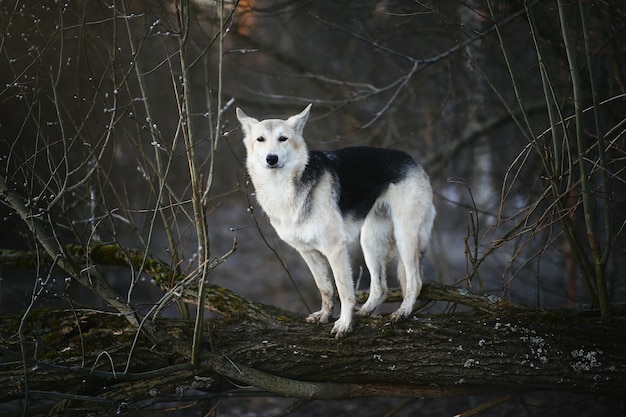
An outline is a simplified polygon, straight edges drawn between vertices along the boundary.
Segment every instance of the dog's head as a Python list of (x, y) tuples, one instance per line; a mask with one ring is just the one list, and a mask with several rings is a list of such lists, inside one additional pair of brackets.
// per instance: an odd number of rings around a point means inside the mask
[(308, 156), (306, 145), (302, 136), (303, 130), (309, 115), (311, 104), (309, 104), (302, 112), (285, 120), (277, 119), (269, 119), (261, 121), (246, 115), (239, 107), (236, 111), (237, 117), (242, 126), (244, 135), (244, 142), (247, 152), (247, 163), (250, 168), (280, 169), (286, 166), (293, 168), (307, 161)]

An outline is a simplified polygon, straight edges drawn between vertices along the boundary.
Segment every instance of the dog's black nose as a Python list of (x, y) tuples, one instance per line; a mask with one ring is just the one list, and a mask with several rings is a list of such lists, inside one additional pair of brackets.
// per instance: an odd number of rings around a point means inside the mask
[(279, 159), (277, 155), (273, 154), (268, 154), (266, 157), (266, 161), (269, 166), (275, 166), (278, 162)]

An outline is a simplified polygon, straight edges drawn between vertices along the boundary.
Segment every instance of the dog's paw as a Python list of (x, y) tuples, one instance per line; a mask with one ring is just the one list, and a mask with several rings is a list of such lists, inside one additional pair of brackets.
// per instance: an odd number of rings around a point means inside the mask
[(405, 320), (411, 315), (411, 311), (405, 311), (405, 310), (401, 308), (393, 312), (390, 316), (390, 320), (392, 323), (396, 323)]
[(359, 308), (358, 308), (355, 313), (358, 316), (365, 317), (370, 316), (373, 312), (374, 311), (363, 307)]
[(331, 315), (330, 311), (320, 310), (309, 315), (306, 319), (307, 323), (319, 324), (323, 324), (328, 323)]
[(331, 331), (331, 335), (335, 335), (335, 338), (338, 339), (346, 336), (350, 332), (352, 331), (352, 324), (351, 320), (344, 320), (340, 317), (335, 323)]

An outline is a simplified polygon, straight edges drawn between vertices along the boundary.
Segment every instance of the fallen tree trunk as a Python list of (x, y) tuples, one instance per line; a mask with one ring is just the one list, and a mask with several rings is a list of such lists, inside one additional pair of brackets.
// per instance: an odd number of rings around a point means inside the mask
[[(146, 337), (135, 338), (137, 331), (116, 315), (82, 311), (39, 311), (31, 313), (22, 324), (22, 332), (18, 332), (22, 316), (2, 317), (2, 366), (0, 384), (8, 389), (0, 393), (0, 404), (27, 397), (60, 400), (66, 416), (73, 410), (84, 411), (123, 406), (140, 408), (148, 403), (183, 397), (190, 388), (210, 394), (236, 388), (236, 382), (255, 386), (281, 395), (320, 399), (332, 399), (364, 396), (437, 397), (499, 391), (554, 390), (621, 397), (626, 383), (626, 352), (623, 348), (625, 326), (621, 320), (609, 323), (541, 311), (508, 307), (492, 313), (453, 316), (417, 317), (404, 323), (390, 324), (382, 317), (359, 319), (353, 334), (339, 342), (329, 335), (330, 325), (314, 326), (287, 312), (277, 315), (273, 307), (262, 320), (241, 316), (208, 320), (201, 364), (193, 369), (182, 352), (153, 345)], [(190, 343), (193, 325), (187, 321), (159, 320), (156, 327), (171, 336)]]
[[(534, 390), (562, 391), (620, 397), (626, 384), (626, 322), (618, 318), (604, 322), (594, 316), (524, 308), (464, 289), (431, 284), (425, 286), (420, 297), (421, 301), (440, 300), (470, 305), (474, 308), (466, 313), (416, 316), (405, 322), (392, 324), (384, 317), (358, 318), (353, 333), (339, 341), (329, 335), (332, 324), (316, 326), (304, 322), (304, 317), (271, 306), (255, 303), (221, 287), (208, 285), (206, 304), (221, 316), (206, 321), (200, 362), (194, 368), (189, 361), (193, 324), (185, 320), (157, 318), (157, 313), (143, 318), (151, 324), (151, 340), (118, 313), (76, 310), (35, 310), (25, 314), (0, 318), (0, 346), (3, 365), (0, 371), (0, 404), (6, 404), (27, 399), (31, 405), (55, 403), (50, 414), (77, 415), (113, 409), (138, 409), (157, 402), (228, 395), (241, 384), (254, 386), (278, 395), (314, 399), (334, 399), (370, 396), (413, 397), (442, 397), (494, 392), (514, 392)], [(163, 302), (177, 298), (192, 302), (196, 299), (193, 285), (172, 286)], [(163, 264), (143, 261), (144, 270), (155, 276), (171, 274)], [(126, 252), (124, 262), (132, 263), (132, 254)], [(164, 342), (152, 343), (155, 336)], [(98, 256), (90, 253), (92, 263)]]

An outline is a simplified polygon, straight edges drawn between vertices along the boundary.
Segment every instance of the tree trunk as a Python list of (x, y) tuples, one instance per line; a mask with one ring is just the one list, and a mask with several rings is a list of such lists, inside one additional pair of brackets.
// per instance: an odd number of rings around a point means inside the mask
[[(21, 315), (0, 317), (0, 346), (3, 365), (0, 371), (0, 404), (5, 405), (25, 398), (33, 406), (55, 400), (51, 414), (78, 415), (105, 410), (138, 409), (160, 401), (177, 401), (192, 392), (205, 398), (224, 395), (226, 390), (237, 390), (237, 384), (251, 385), (284, 396), (315, 399), (339, 399), (367, 396), (414, 397), (440, 397), (483, 393), (552, 390), (620, 397), (626, 384), (626, 325), (617, 311), (614, 320), (604, 321), (568, 310), (556, 311), (523, 308), (495, 298), (464, 289), (431, 284), (425, 285), (420, 296), (421, 301), (440, 300), (472, 306), (471, 310), (459, 314), (418, 315), (402, 323), (390, 324), (387, 317), (357, 318), (354, 332), (339, 341), (330, 335), (331, 324), (315, 326), (305, 322), (304, 317), (274, 307), (252, 302), (221, 287), (206, 285), (206, 305), (221, 315), (205, 321), (201, 353), (195, 366), (190, 363), (193, 323), (179, 319), (144, 318), (143, 326), (150, 324), (150, 337), (163, 341), (155, 344), (121, 315), (89, 310), (34, 310)], [(133, 253), (127, 251), (124, 258), (116, 258), (112, 252), (91, 250), (90, 258), (101, 263), (132, 262)], [(162, 298), (171, 301), (168, 294), (177, 294), (187, 301), (198, 301), (193, 285), (182, 281)], [(154, 277), (171, 276), (164, 265), (149, 259), (144, 270)], [(0, 250), (0, 263), (26, 262), (27, 257)], [(389, 298), (399, 297), (396, 291)]]
[[(330, 324), (317, 326), (305, 323), (303, 317), (257, 305), (265, 316), (238, 314), (234, 317), (208, 319), (200, 362), (195, 368), (190, 365), (187, 353), (166, 346), (155, 346), (129, 326), (127, 321), (111, 314), (83, 311), (35, 311), (26, 318), (20, 340), (18, 332), (21, 316), (3, 317), (1, 322), (3, 367), (0, 373), (0, 385), (9, 388), (0, 391), (0, 404), (23, 398), (56, 400), (65, 415), (118, 407), (141, 408), (154, 402), (172, 400), (192, 388), (208, 393), (236, 389), (235, 381), (287, 396), (321, 399), (335, 399), (365, 396), (436, 397), (481, 393), (493, 391), (554, 390), (615, 396), (621, 396), (626, 385), (626, 352), (623, 348), (625, 329), (624, 321), (606, 322), (544, 311), (507, 307), (487, 313), (416, 317), (403, 323), (391, 324), (383, 317), (359, 319), (352, 334), (338, 341), (330, 336)], [(193, 323), (175, 319), (160, 319), (155, 327), (191, 347)]]

